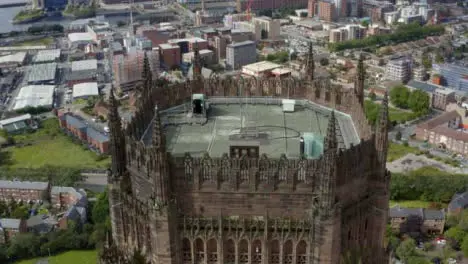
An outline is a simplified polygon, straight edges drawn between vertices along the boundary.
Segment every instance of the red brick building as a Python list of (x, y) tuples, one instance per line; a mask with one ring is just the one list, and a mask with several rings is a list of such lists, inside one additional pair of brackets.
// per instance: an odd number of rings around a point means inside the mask
[(89, 147), (98, 151), (101, 153), (108, 153), (109, 144), (109, 140), (108, 136), (100, 132), (94, 128), (86, 124), (86, 121), (81, 118), (70, 113), (59, 113), (60, 127), (65, 130), (69, 134), (74, 136), (84, 143), (88, 144)]
[(27, 227), (26, 220), (19, 219), (3, 218), (1, 219), (0, 220), (0, 244), (3, 244), (9, 242), (15, 235), (19, 233), (23, 233), (27, 232)]
[(329, 22), (331, 22), (335, 20), (336, 7), (334, 3), (326, 1), (320, 1), (319, 4), (319, 18), (322, 20)]
[(50, 188), (49, 183), (45, 182), (40, 182), (18, 181), (12, 181), (0, 180), (0, 200), (9, 200), (13, 199), (17, 201), (23, 200), (24, 201), (39, 201), (47, 199)]
[(468, 134), (466, 133), (460, 128), (462, 124), (462, 118), (457, 111), (450, 111), (436, 117), (417, 126), (416, 131), (416, 138), (420, 140), (424, 140), (431, 144), (437, 145), (440, 149), (446, 149), (463, 154), (468, 154)]

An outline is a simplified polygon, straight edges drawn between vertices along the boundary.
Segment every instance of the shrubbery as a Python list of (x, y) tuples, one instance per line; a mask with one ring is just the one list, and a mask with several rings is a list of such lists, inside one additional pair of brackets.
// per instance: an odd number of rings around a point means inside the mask
[(399, 43), (416, 40), (430, 36), (440, 35), (444, 33), (444, 25), (436, 25), (422, 26), (416, 23), (412, 23), (414, 24), (402, 25), (392, 34), (378, 35), (371, 36), (363, 39), (358, 39), (335, 43), (329, 43), (329, 49), (334, 52), (349, 49), (353, 49), (369, 47), (375, 46), (396, 44)]

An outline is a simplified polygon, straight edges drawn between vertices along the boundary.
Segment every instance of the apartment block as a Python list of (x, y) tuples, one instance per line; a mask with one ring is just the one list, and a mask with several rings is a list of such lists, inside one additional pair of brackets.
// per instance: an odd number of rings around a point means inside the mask
[(451, 103), (455, 102), (455, 91), (450, 89), (437, 89), (433, 92), (432, 99), (432, 106), (437, 109), (445, 111), (448, 104)]
[(235, 43), (227, 45), (226, 54), (226, 66), (228, 69), (239, 70), (242, 66), (256, 62), (256, 56), (257, 58), (256, 50), (256, 46), (255, 42), (251, 41), (247, 41), (243, 42)]
[(255, 31), (256, 35), (260, 34), (260, 39), (277, 39), (280, 35), (280, 21), (281, 20), (269, 18), (271, 17), (261, 16), (263, 17), (257, 17), (253, 18), (252, 23), (256, 25), (255, 29), (260, 31), (256, 33)]
[(336, 7), (335, 3), (327, 1), (320, 1), (319, 4), (319, 17), (320, 19), (328, 22), (332, 22), (336, 20)]
[(392, 60), (388, 62), (385, 68), (385, 78), (388, 80), (393, 80), (397, 81), (406, 82), (410, 80), (411, 76), (412, 63), (411, 59), (395, 59), (397, 60)]

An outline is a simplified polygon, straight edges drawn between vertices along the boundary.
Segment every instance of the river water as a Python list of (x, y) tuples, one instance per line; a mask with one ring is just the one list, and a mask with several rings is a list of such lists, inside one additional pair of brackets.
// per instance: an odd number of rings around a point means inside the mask
[[(18, 12), (25, 7), (12, 7), (0, 8), (0, 33), (4, 33), (9, 32), (14, 30), (18, 31), (25, 30), (29, 27), (33, 25), (54, 24), (60, 24), (65, 27), (73, 20), (57, 16), (51, 17), (46, 17), (37, 22), (25, 24), (15, 25), (11, 23), (14, 17)], [(119, 21), (127, 21), (129, 17), (124, 15), (118, 16), (113, 16), (105, 19), (110, 23), (115, 24)]]

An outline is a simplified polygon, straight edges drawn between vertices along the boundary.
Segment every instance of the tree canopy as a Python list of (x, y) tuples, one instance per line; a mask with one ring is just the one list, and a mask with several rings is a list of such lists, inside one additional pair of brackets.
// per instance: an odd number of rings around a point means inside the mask
[(430, 99), (429, 95), (425, 92), (417, 89), (417, 90), (412, 91), (410, 95), (409, 96), (407, 103), (408, 107), (415, 113), (419, 115), (427, 114), (430, 108)]
[(416, 243), (414, 239), (410, 238), (409, 238), (405, 240), (397, 247), (396, 252), (396, 254), (398, 258), (406, 263), (410, 263), (409, 260), (411, 258), (416, 256), (416, 252), (415, 247), (416, 249)]
[(408, 88), (403, 85), (399, 85), (394, 87), (390, 90), (389, 97), (390, 95), (390, 101), (393, 105), (404, 109), (408, 108), (408, 101), (410, 96), (410, 92)]

